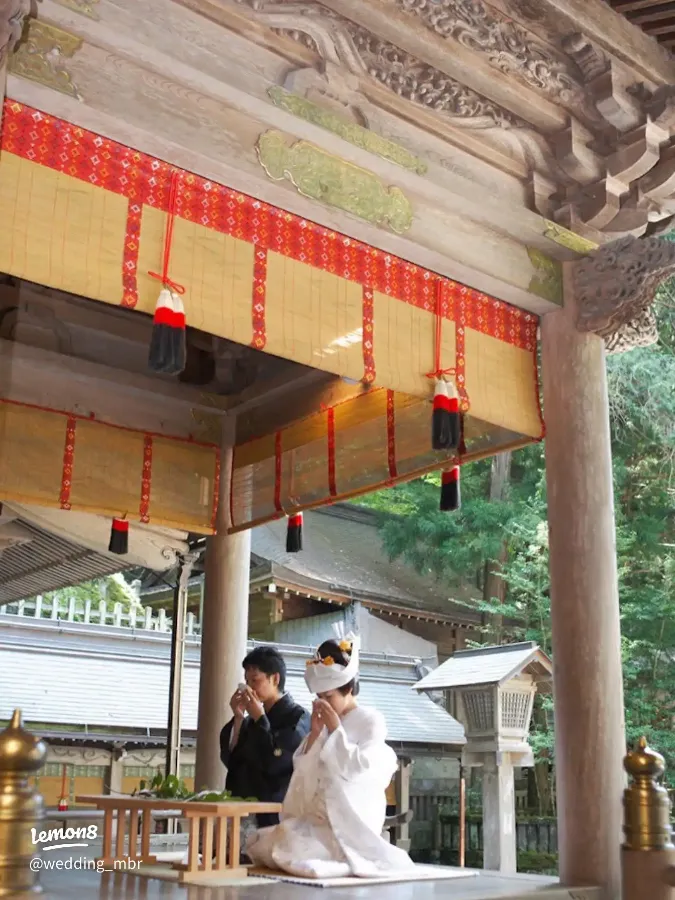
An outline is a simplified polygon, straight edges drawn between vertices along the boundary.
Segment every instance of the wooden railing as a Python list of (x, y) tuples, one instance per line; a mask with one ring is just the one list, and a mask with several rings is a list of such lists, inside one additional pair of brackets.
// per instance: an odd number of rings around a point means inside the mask
[[(49, 599), (39, 596), (33, 600), (24, 600), (16, 601), (0, 606), (0, 615), (12, 615), (37, 619), (48, 619), (57, 621), (100, 625), (166, 633), (171, 633), (172, 621), (164, 609), (155, 610), (149, 607), (133, 606), (126, 609), (119, 602), (110, 604), (103, 600), (98, 602), (88, 599), (83, 602), (72, 597), (65, 600)], [(193, 613), (188, 613), (186, 620), (186, 632), (188, 636), (196, 636), (201, 634), (200, 624)]]

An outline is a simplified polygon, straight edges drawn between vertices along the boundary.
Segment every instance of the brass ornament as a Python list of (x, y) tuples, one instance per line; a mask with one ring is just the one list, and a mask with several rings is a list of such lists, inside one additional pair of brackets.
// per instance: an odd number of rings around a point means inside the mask
[(646, 738), (642, 737), (634, 751), (628, 754), (624, 760), (624, 767), (633, 782), (624, 792), (624, 848), (628, 850), (647, 851), (673, 849), (672, 836), (670, 821), (670, 802), (668, 792), (659, 782), (665, 770), (664, 758), (647, 746)]
[(273, 86), (267, 91), (274, 105), (329, 131), (356, 146), (423, 176), (428, 168), (426, 163), (403, 147), (356, 123), (351, 122), (303, 97), (289, 92), (278, 86)]
[(20, 43), (15, 53), (10, 56), (8, 69), (12, 74), (34, 81), (77, 99), (82, 99), (65, 66), (64, 60), (71, 58), (82, 46), (84, 40), (55, 26), (36, 19), (29, 19), (25, 40)]
[(402, 234), (409, 230), (413, 221), (413, 214), (410, 202), (398, 187), (385, 185), (375, 174), (332, 155), (306, 141), (298, 141), (289, 146), (282, 132), (268, 131), (260, 135), (256, 147), (260, 162), (269, 177), (278, 181), (289, 180), (302, 195), (337, 208), (377, 225), (388, 228), (395, 233)]
[(31, 870), (31, 862), (37, 850), (31, 829), (36, 828), (44, 815), (43, 797), (29, 785), (29, 778), (43, 766), (47, 753), (46, 744), (23, 728), (21, 711), (16, 708), (8, 727), (0, 733), (0, 821), (0, 898), (41, 892), (38, 873)]

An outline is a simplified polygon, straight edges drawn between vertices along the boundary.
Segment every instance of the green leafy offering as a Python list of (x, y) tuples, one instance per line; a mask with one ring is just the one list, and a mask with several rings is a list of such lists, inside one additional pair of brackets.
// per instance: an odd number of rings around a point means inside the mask
[(163, 777), (159, 771), (152, 780), (148, 789), (144, 780), (140, 781), (139, 788), (133, 792), (132, 796), (172, 800), (208, 802), (258, 802), (256, 798), (241, 798), (232, 796), (230, 792), (226, 790), (221, 792), (213, 791), (206, 788), (198, 792), (191, 791), (183, 780), (174, 775)]

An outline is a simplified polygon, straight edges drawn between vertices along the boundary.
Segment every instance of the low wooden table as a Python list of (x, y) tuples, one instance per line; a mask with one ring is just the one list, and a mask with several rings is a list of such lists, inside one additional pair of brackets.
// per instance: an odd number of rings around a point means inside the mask
[[(226, 878), (238, 878), (247, 876), (248, 868), (240, 865), (240, 841), (241, 819), (252, 814), (281, 812), (281, 804), (250, 802), (199, 802), (105, 795), (85, 795), (76, 797), (76, 802), (92, 804), (104, 812), (102, 862), (106, 868), (115, 868), (115, 862), (156, 864), (157, 860), (150, 850), (151, 813), (155, 811), (169, 811), (189, 821), (188, 864), (173, 863), (172, 867), (177, 870), (179, 883), (206, 883)], [(112, 848), (113, 817), (117, 814), (117, 831), (114, 854)], [(128, 849), (124, 853), (126, 819), (127, 812), (129, 816)], [(137, 845), (139, 820), (141, 824), (140, 850)], [(228, 828), (230, 835), (229, 855), (226, 853)], [(200, 835), (202, 839), (202, 858), (200, 863)]]

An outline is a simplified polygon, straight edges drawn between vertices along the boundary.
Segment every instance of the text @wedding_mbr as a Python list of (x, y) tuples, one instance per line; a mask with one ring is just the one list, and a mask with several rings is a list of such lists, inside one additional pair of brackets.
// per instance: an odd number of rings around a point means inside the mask
[(111, 865), (106, 867), (103, 860), (85, 857), (45, 858), (36, 855), (30, 862), (30, 869), (35, 872), (42, 871), (95, 871), (100, 874), (109, 871), (136, 871), (140, 865), (140, 861), (132, 859), (119, 859), (113, 860)]
[[(104, 860), (81, 856), (53, 858), (38, 856), (34, 856), (30, 864), (32, 871), (95, 871), (99, 873), (107, 871), (132, 871), (139, 868), (141, 861), (133, 859), (117, 859), (112, 861), (112, 866), (106, 867)], [(85, 827), (75, 828), (60, 828), (38, 831), (34, 828), (31, 829), (32, 843), (43, 852), (88, 847), (90, 842), (98, 839), (98, 828), (94, 824)]]

